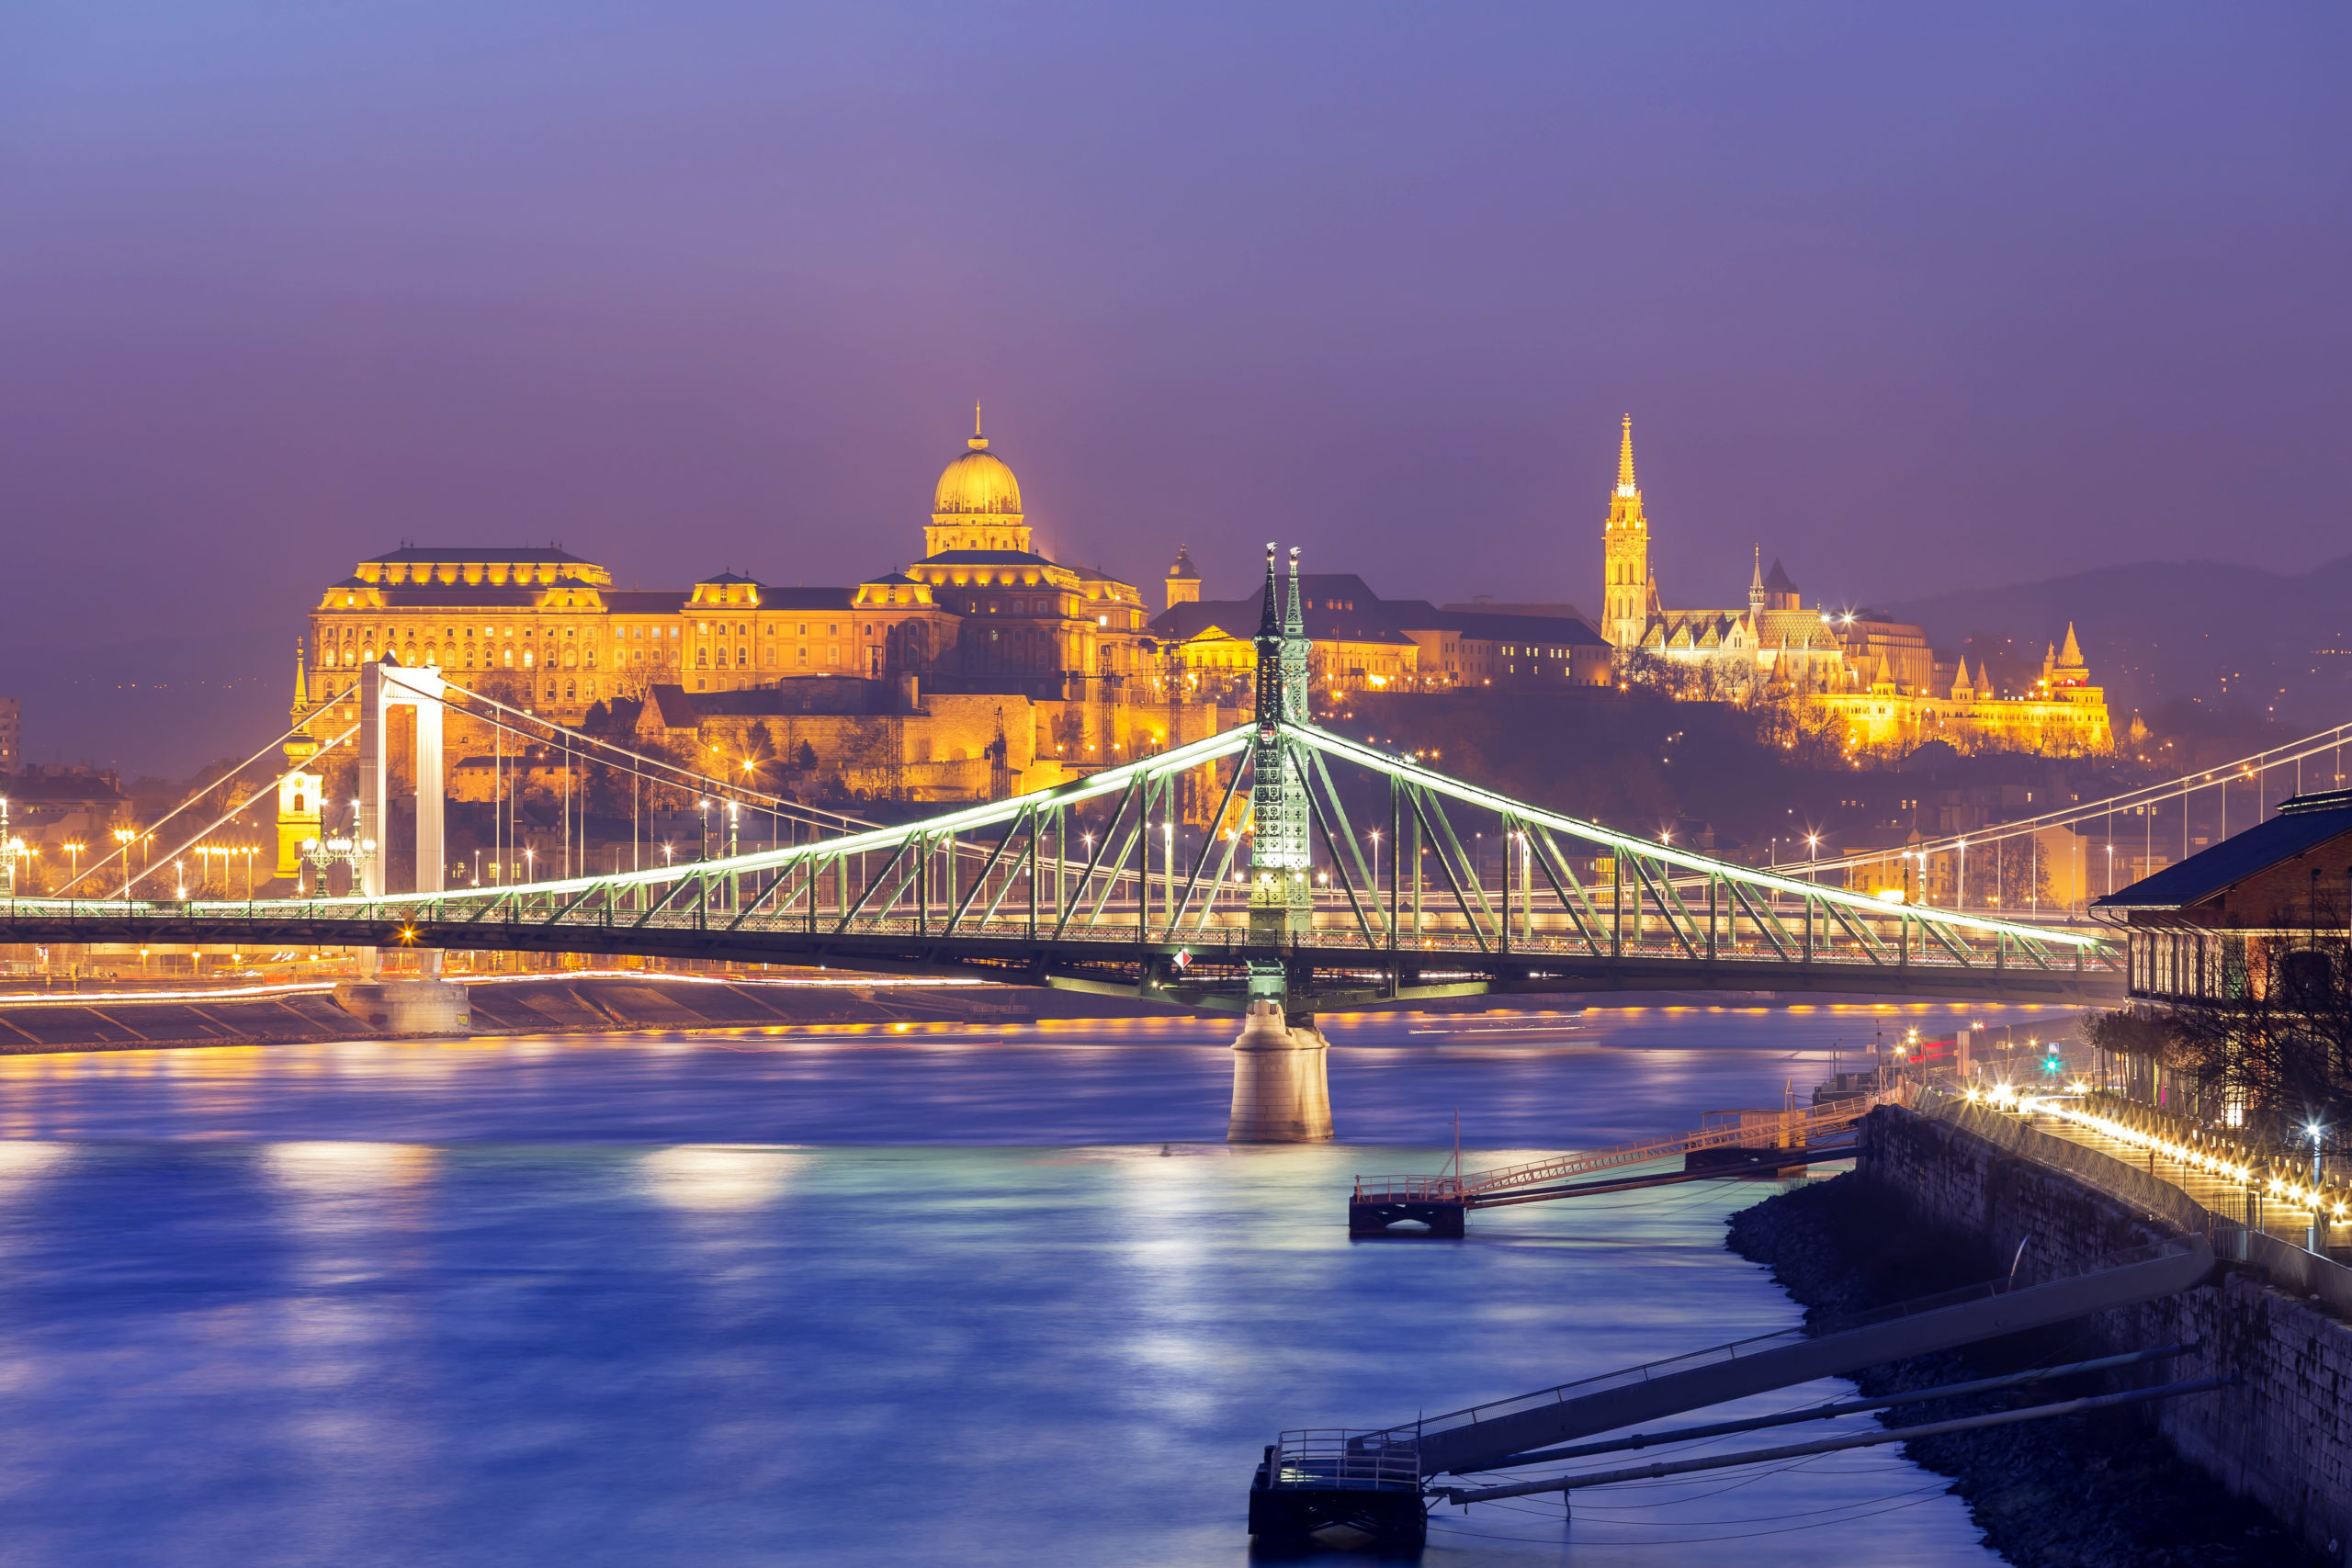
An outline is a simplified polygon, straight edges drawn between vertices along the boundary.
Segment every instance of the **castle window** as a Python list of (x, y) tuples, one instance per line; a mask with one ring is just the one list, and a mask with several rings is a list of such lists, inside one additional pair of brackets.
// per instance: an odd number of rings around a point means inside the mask
[(565, 682), (565, 700), (570, 701), (576, 699), (576, 684), (571, 682)]
[(747, 666), (750, 662), (748, 648), (739, 648), (737, 651), (737, 662), (739, 667)]
[(842, 663), (840, 644), (829, 645), (828, 657), (828, 663), (831, 666), (837, 668)]

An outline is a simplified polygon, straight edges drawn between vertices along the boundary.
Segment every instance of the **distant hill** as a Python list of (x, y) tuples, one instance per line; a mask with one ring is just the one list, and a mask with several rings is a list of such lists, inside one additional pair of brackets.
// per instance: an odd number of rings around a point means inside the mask
[(2216, 561), (2132, 563), (1995, 589), (1963, 591), (1883, 604), (1883, 611), (1925, 626), (1939, 652), (1957, 652), (1968, 639), (2010, 639), (2018, 658), (2038, 664), (2045, 646), (2061, 639), (2072, 620), (2095, 680), (2107, 688), (2117, 717), (2177, 700), (2259, 709), (2275, 705), (2280, 721), (2316, 727), (2352, 720), (2352, 555), (2294, 576)]
[(177, 779), (223, 755), (240, 759), (285, 728), (294, 674), (295, 633), (282, 628), (62, 648), (41, 645), (0, 648), (0, 694), (22, 700), (23, 756), (28, 762), (117, 767), (127, 780), (144, 773)]

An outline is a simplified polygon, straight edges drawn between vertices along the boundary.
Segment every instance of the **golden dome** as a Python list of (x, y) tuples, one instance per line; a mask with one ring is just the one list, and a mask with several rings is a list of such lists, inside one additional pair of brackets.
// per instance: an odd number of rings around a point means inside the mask
[(933, 513), (1020, 515), (1023, 510), (1018, 483), (1011, 468), (987, 450), (989, 443), (979, 430), (977, 408), (975, 434), (967, 440), (967, 451), (952, 461), (944, 470), (935, 488)]

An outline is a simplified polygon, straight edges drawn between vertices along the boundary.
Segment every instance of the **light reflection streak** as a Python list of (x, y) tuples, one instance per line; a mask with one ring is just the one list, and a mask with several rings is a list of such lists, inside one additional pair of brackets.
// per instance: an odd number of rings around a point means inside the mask
[(649, 1152), (638, 1162), (647, 1190), (666, 1206), (691, 1213), (742, 1212), (760, 1208), (786, 1190), (793, 1174), (807, 1157), (804, 1152), (779, 1146), (703, 1145), (673, 1146)]
[(273, 1144), (264, 1150), (265, 1165), (272, 1178), (292, 1192), (305, 1198), (345, 1199), (390, 1193), (423, 1183), (431, 1177), (435, 1161), (435, 1152), (426, 1145), (391, 1143), (333, 1142), (300, 1142)]
[(0, 1142), (0, 1180), (28, 1180), (38, 1178), (66, 1159), (69, 1152), (67, 1145), (53, 1143), (11, 1139)]

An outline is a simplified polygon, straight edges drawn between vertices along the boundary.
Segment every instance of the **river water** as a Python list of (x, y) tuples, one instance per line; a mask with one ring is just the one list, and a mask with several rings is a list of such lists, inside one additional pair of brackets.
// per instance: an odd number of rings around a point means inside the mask
[[(1256, 1452), (1281, 1427), (1384, 1425), (1789, 1325), (1799, 1314), (1761, 1271), (1721, 1248), (1724, 1217), (1772, 1185), (1721, 1181), (1477, 1213), (1467, 1241), (1348, 1240), (1343, 1199), (1353, 1173), (1436, 1170), (1458, 1110), (1470, 1167), (1691, 1128), (1702, 1110), (1778, 1104), (1882, 1031), (1944, 1032), (1952, 1009), (1595, 1009), (1577, 1014), (1328, 1020), (1339, 1145), (1227, 1149), (1228, 1022), (1092, 1020), (997, 1029), (871, 1028), (198, 1049), (0, 1058), (0, 1524), (10, 1564), (1237, 1563), (1247, 1560), (1242, 1508)], [(1555, 1501), (1439, 1512), (1428, 1562), (1806, 1565), (1862, 1551), (1880, 1565), (1993, 1562), (1944, 1484), (1885, 1449), (1580, 1495), (1571, 1523)], [(1760, 1412), (1843, 1392), (1825, 1383), (1749, 1403)]]

